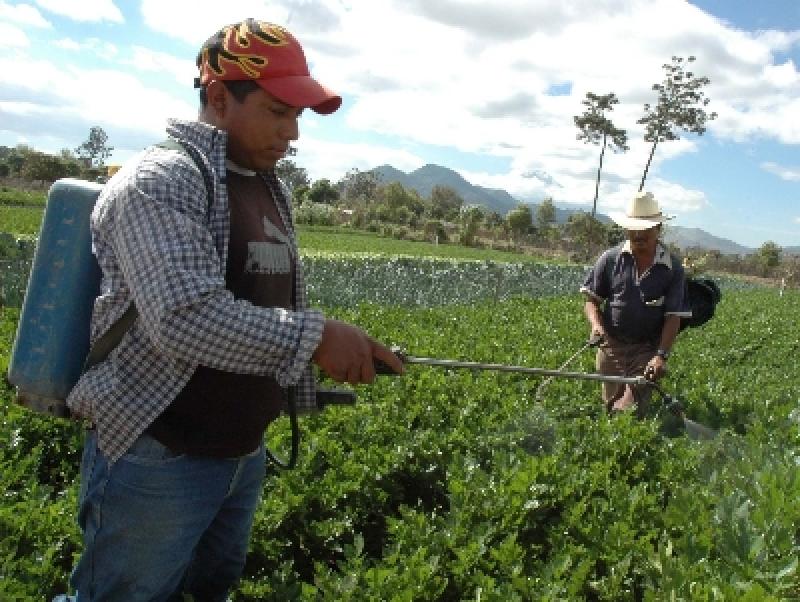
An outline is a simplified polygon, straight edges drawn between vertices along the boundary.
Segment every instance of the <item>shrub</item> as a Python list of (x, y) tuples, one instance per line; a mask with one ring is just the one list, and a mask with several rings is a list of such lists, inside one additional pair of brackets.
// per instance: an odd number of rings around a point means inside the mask
[(440, 220), (429, 220), (424, 223), (423, 230), (426, 239), (432, 242), (443, 243), (448, 242), (448, 236), (443, 224)]
[(314, 225), (330, 226), (334, 225), (336, 218), (336, 209), (330, 205), (307, 201), (294, 209), (294, 219), (297, 224)]

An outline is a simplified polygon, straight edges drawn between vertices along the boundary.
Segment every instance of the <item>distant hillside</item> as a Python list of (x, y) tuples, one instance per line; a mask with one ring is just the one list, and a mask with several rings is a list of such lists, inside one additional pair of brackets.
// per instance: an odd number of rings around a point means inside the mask
[[(399, 182), (404, 187), (415, 190), (423, 197), (429, 197), (433, 187), (437, 185), (452, 188), (469, 205), (481, 205), (503, 216), (522, 202), (512, 196), (505, 190), (485, 188), (471, 184), (455, 171), (438, 165), (428, 164), (407, 174), (389, 165), (383, 165), (371, 170), (377, 174), (383, 183)], [(726, 239), (717, 237), (701, 229), (676, 226), (668, 226), (665, 239), (682, 249), (694, 247), (709, 250), (717, 250), (724, 254), (748, 254), (755, 250)], [(556, 221), (560, 224), (565, 223), (571, 215), (580, 212), (590, 211), (590, 207), (565, 209), (556, 206)], [(800, 247), (791, 247), (783, 249), (785, 254), (800, 254)], [(607, 215), (597, 214), (597, 219), (605, 223), (612, 221)], [(529, 203), (534, 214), (538, 205), (534, 203)]]
[(668, 225), (664, 237), (666, 242), (672, 243), (682, 249), (686, 249), (695, 247), (710, 250), (716, 250), (723, 254), (748, 254), (753, 252), (753, 249), (738, 244), (732, 241), (714, 236), (703, 230), (698, 228), (690, 228)]
[(434, 186), (445, 186), (452, 189), (469, 205), (482, 205), (503, 215), (521, 203), (505, 191), (485, 188), (471, 184), (455, 171), (436, 165), (428, 164), (408, 174), (388, 165), (379, 166), (371, 171), (380, 176), (382, 182), (387, 184), (396, 181), (407, 188), (415, 190), (423, 197), (429, 197)]

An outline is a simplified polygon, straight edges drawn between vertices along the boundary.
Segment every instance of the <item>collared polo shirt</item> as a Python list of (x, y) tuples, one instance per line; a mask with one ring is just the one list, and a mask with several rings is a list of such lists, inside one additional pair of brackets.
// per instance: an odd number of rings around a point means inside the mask
[[(630, 242), (626, 241), (622, 246), (606, 250), (589, 271), (580, 292), (603, 303), (603, 323), (607, 333), (614, 339), (630, 343), (650, 343), (657, 344), (661, 336), (665, 317), (671, 315), (690, 317), (686, 288), (685, 274), (680, 262), (659, 242), (656, 248), (654, 262), (644, 273), (638, 275), (634, 256), (631, 251)], [(613, 266), (608, 265), (613, 260)]]

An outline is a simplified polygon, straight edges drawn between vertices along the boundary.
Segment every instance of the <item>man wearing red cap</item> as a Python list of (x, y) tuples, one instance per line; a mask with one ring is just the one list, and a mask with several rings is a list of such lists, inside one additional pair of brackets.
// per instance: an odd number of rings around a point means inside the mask
[(201, 109), (197, 122), (170, 121), (167, 131), (172, 143), (151, 147), (112, 177), (98, 200), (91, 222), (94, 248), (103, 273), (102, 290), (95, 304), (91, 339), (95, 341), (133, 307), (136, 318), (108, 357), (85, 373), (67, 399), (72, 412), (90, 422), (82, 461), (79, 512), (84, 548), (71, 580), (79, 600), (126, 601), (149, 600), (225, 600), (243, 568), (252, 521), (265, 473), (264, 429), (283, 410), (289, 390), (299, 410), (316, 408), (313, 363), (338, 382), (369, 383), (374, 379), (374, 358), (402, 373), (402, 364), (390, 350), (353, 325), (328, 319), (308, 306), (288, 197), (273, 170), (298, 135), (298, 119), (306, 107), (325, 115), (339, 108), (341, 98), (311, 78), (301, 45), (285, 28), (251, 19), (221, 29), (204, 44), (198, 56)]

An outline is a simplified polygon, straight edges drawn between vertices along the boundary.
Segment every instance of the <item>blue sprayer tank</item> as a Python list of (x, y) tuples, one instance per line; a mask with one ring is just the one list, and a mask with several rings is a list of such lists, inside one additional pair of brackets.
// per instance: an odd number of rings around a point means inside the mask
[(17, 402), (34, 410), (58, 416), (68, 416), (65, 399), (79, 377), (89, 348), (89, 329), (93, 303), (99, 291), (100, 269), (92, 252), (89, 217), (103, 185), (75, 179), (62, 179), (55, 182), (50, 189), (9, 365), (8, 379), (17, 388)]

